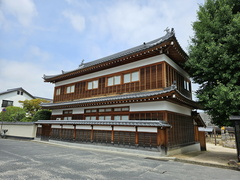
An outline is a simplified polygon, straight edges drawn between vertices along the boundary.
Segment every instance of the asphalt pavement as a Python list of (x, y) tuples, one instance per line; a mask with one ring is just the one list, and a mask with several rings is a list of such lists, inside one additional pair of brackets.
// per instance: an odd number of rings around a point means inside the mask
[(60, 142), (24, 141), (5, 139), (0, 139), (0, 179), (83, 179), (114, 179), (118, 180), (125, 179), (152, 179), (192, 179), (224, 179), (239, 180), (240, 175), (240, 171), (219, 168), (186, 163), (184, 162), (176, 162), (174, 157), (163, 158), (156, 156), (155, 152), (149, 152), (141, 150), (127, 150), (124, 148), (115, 148), (83, 144)]

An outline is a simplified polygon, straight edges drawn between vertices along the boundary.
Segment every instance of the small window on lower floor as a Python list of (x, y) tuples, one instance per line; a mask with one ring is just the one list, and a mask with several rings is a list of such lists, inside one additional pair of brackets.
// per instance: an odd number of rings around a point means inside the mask
[(64, 117), (64, 120), (72, 120), (72, 117), (68, 116), (70, 117)]
[(87, 116), (86, 115), (85, 120), (96, 120), (96, 116)]
[(129, 120), (129, 116), (127, 115), (116, 115), (115, 117), (114, 115), (114, 120)]
[(111, 116), (99, 116), (99, 120), (111, 120)]

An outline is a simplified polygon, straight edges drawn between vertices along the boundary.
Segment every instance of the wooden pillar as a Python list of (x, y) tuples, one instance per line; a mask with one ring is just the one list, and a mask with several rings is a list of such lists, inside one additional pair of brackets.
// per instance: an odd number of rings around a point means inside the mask
[(114, 126), (111, 126), (112, 130), (111, 131), (111, 143), (114, 144)]
[(162, 68), (163, 68), (162, 71), (162, 83), (163, 87), (166, 87), (167, 86), (166, 79), (167, 81), (166, 76), (166, 64), (164, 61)]
[(138, 127), (136, 125), (135, 130), (135, 146), (138, 146), (139, 144), (139, 138)]
[(91, 130), (90, 141), (93, 142), (94, 133), (93, 126), (92, 124), (91, 126)]
[(168, 130), (169, 130), (168, 128), (164, 128), (158, 127), (157, 134), (157, 145), (161, 150), (164, 154), (167, 154), (168, 146)]
[(74, 126), (73, 136), (73, 140), (77, 139), (76, 138), (76, 125), (72, 125)]
[(195, 142), (199, 142), (199, 132), (198, 134), (199, 130), (198, 132), (198, 126), (195, 125), (194, 128), (194, 136)]
[(200, 144), (201, 151), (206, 151), (206, 139), (205, 132), (203, 131), (198, 131), (198, 137)]
[(63, 125), (59, 125), (61, 126), (60, 133), (60, 139), (62, 139), (63, 129)]
[(157, 132), (157, 146), (164, 146), (165, 144), (165, 131), (167, 130), (163, 129), (160, 129), (162, 128), (158, 127)]

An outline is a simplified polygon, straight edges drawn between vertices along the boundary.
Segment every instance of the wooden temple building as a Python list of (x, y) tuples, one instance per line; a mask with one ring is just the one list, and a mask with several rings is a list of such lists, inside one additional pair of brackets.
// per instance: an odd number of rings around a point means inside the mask
[(129, 146), (139, 148), (152, 148), (165, 153), (170, 149), (195, 144), (199, 139), (198, 126), (204, 126), (204, 123), (196, 111), (199, 107), (197, 103), (192, 100), (191, 82), (188, 74), (184, 68), (184, 63), (187, 61), (188, 57), (179, 44), (172, 29), (167, 31), (165, 36), (118, 53), (93, 61), (85, 63), (82, 62), (77, 69), (50, 76), (44, 75), (45, 82), (55, 83), (53, 102), (51, 103), (42, 104), (43, 108), (52, 110), (51, 120), (41, 120), (37, 122), (38, 126), (37, 135), (43, 139), (66, 140), (85, 143), (93, 143), (110, 144), (120, 146)]

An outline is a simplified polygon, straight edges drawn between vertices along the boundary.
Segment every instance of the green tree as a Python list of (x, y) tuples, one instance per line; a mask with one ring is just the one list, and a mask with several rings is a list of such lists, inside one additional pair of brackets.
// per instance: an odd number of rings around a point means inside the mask
[(204, 5), (199, 6), (199, 10), (197, 13), (197, 21), (193, 23), (193, 29), (195, 33), (191, 40), (189, 48), (189, 60), (186, 64), (190, 74), (192, 77), (194, 82), (200, 84), (200, 88), (196, 93), (199, 101), (212, 118), (212, 122), (220, 126), (226, 125), (230, 125), (229, 118), (230, 115), (240, 113), (240, 41), (240, 0), (206, 0)]
[(41, 103), (45, 103), (49, 102), (49, 101), (42, 99), (33, 99), (31, 100), (30, 100), (18, 101), (23, 104), (23, 107), (25, 111), (26, 111), (29, 116), (29, 117), (33, 117), (36, 112), (41, 109), (42, 109), (40, 105)]
[(43, 120), (50, 120), (51, 115), (51, 111), (49, 110), (43, 109), (41, 110), (40, 110), (33, 116), (32, 121)]
[(9, 106), (10, 107), (6, 107), (6, 111), (4, 113), (3, 110), (0, 114), (0, 120), (3, 121), (14, 122), (19, 121), (24, 118), (25, 118), (26, 114), (25, 110), (24, 109), (19, 107)]

